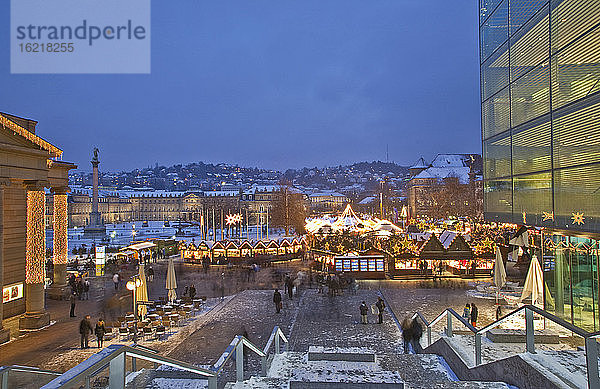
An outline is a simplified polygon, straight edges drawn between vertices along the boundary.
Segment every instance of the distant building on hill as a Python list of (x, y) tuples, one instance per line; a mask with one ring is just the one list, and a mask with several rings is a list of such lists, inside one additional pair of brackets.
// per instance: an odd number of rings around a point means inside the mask
[(482, 192), (481, 188), (482, 160), (481, 156), (477, 154), (438, 154), (430, 164), (425, 163), (424, 159), (420, 158), (417, 163), (409, 168), (411, 176), (407, 186), (408, 208), (410, 218), (424, 217), (441, 218), (451, 216), (463, 216), (480, 217), (482, 210)]

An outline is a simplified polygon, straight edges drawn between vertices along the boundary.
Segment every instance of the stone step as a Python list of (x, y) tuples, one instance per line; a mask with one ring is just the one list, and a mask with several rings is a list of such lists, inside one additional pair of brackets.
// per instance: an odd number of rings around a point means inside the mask
[(302, 381), (289, 381), (289, 389), (405, 389), (404, 383), (372, 383), (336, 382), (324, 382)]
[(457, 379), (453, 373), (442, 358), (434, 354), (384, 354), (378, 356), (378, 362), (382, 369), (398, 372), (405, 382), (415, 382), (424, 381), (432, 383), (435, 382), (449, 382)]

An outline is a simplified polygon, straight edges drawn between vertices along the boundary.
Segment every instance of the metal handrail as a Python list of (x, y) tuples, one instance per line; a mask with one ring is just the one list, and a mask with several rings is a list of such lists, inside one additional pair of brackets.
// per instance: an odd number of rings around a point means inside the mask
[(84, 383), (89, 383), (89, 379), (104, 369), (109, 365), (109, 384), (111, 388), (116, 387), (124, 387), (125, 379), (125, 359), (127, 356), (165, 365), (197, 374), (207, 378), (209, 383), (209, 388), (216, 389), (216, 373), (210, 370), (197, 367), (187, 363), (179, 361), (137, 348), (119, 344), (115, 345), (110, 345), (98, 353), (93, 355), (81, 364), (69, 370), (42, 387), (42, 389), (55, 389), (62, 388)]
[(0, 366), (0, 389), (8, 389), (8, 380), (10, 372), (19, 372), (37, 374), (45, 375), (60, 376), (62, 373), (54, 371), (42, 369), (34, 367), (17, 365), (9, 365), (7, 366)]
[[(24, 366), (8, 366), (0, 367), (0, 376), (3, 380), (0, 384), (7, 382), (8, 374), (11, 370), (55, 375), (58, 376), (41, 388), (46, 389), (55, 389), (69, 387), (82, 384), (89, 388), (90, 379), (105, 369), (109, 366), (109, 388), (124, 388), (126, 376), (126, 357), (132, 357), (132, 370), (136, 371), (136, 359), (141, 359), (158, 364), (165, 365), (197, 374), (208, 380), (208, 389), (217, 389), (217, 377), (227, 362), (235, 355), (236, 365), (236, 381), (243, 381), (244, 347), (248, 348), (262, 358), (262, 373), (266, 375), (266, 365), (268, 360), (269, 352), (274, 343), (276, 354), (281, 352), (280, 341), (284, 342), (287, 351), (289, 341), (277, 325), (273, 330), (269, 339), (263, 351), (243, 336), (239, 335), (235, 337), (215, 364), (209, 369), (202, 368), (167, 357), (158, 355), (156, 350), (137, 344), (128, 346), (120, 344), (110, 345), (87, 359), (83, 362), (64, 373), (55, 372)], [(5, 385), (0, 388), (4, 389)]]
[(575, 334), (584, 338), (588, 381), (589, 388), (600, 388), (600, 381), (598, 365), (598, 345), (596, 340), (600, 335), (600, 331), (591, 333), (572, 324), (548, 312), (533, 305), (524, 305), (481, 329), (477, 329), (451, 308), (445, 310), (429, 324), (425, 318), (420, 312), (415, 312), (412, 317), (413, 319), (418, 316), (425, 324), (427, 328), (428, 340), (428, 346), (431, 345), (431, 328), (445, 317), (447, 318), (446, 337), (453, 337), (452, 319), (453, 315), (475, 335), (475, 365), (478, 366), (482, 364), (482, 335), (486, 333), (504, 322), (509, 318), (523, 311), (525, 312), (526, 336), (526, 351), (529, 353), (535, 353), (535, 344), (534, 313), (538, 314)]

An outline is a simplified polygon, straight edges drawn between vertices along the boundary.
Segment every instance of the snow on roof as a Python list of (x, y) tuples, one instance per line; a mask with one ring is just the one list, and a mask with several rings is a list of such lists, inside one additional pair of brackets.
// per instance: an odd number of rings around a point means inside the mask
[(443, 179), (451, 177), (455, 177), (458, 178), (461, 184), (465, 184), (469, 183), (469, 178), (470, 168), (466, 167), (429, 167), (418, 174), (413, 178), (420, 179)]
[(462, 167), (469, 166), (467, 162), (471, 159), (468, 155), (460, 154), (438, 154), (432, 162), (431, 165), (434, 167)]
[(363, 205), (369, 204), (375, 201), (377, 199), (373, 196), (368, 196), (361, 200), (358, 204)]
[(427, 165), (423, 157), (421, 157), (414, 165), (409, 168), (412, 169), (417, 169), (430, 167)]
[(337, 192), (318, 192), (308, 195), (311, 197), (343, 197), (345, 198), (346, 196)]

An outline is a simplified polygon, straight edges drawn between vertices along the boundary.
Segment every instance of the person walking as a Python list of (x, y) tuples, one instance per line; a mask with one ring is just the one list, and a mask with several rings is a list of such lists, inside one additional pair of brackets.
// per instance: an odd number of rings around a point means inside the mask
[(412, 339), (412, 321), (407, 316), (403, 321), (401, 327), (402, 327), (403, 347), (404, 353), (407, 354), (411, 351), (410, 350), (409, 344), (411, 343)]
[(70, 317), (76, 317), (75, 313), (76, 299), (77, 301), (75, 292), (72, 292), (70, 295), (69, 299), (70, 301)]
[(288, 296), (291, 300), (293, 297), (293, 282), (289, 276), (286, 279), (286, 288), (288, 295)]
[(196, 289), (194, 285), (193, 284), (190, 286), (189, 293), (190, 299), (193, 301), (195, 297), (196, 293)]
[(471, 306), (471, 324), (474, 326), (472, 327), (476, 327), (477, 323), (478, 313), (478, 309), (474, 303), (472, 303)]
[(470, 320), (470, 316), (471, 310), (469, 302), (468, 304), (467, 302), (465, 306), (463, 309), (463, 313), (462, 317), (466, 320), (468, 321)]
[(148, 270), (148, 280), (149, 282), (153, 282), (154, 276), (154, 271), (152, 267), (149, 267)]
[(89, 315), (86, 315), (84, 319), (82, 319), (80, 323), (79, 330), (81, 337), (81, 347), (82, 349), (87, 348), (89, 348), (88, 342), (89, 340), (89, 336), (93, 329), (92, 328)]
[(384, 302), (382, 298), (380, 297), (378, 297), (378, 302), (377, 300), (376, 306), (378, 310), (378, 324), (382, 324), (383, 322), (383, 315), (385, 307), (386, 307)]
[(118, 290), (119, 285), (120, 277), (118, 273), (115, 273), (113, 276), (112, 280), (113, 280), (115, 291)]
[(98, 322), (96, 324), (94, 332), (95, 332), (97, 339), (98, 344), (98, 348), (102, 348), (103, 340), (104, 336), (106, 332), (105, 324), (102, 318), (99, 318)]
[(83, 283), (83, 299), (85, 300), (89, 300), (89, 297), (90, 283), (88, 279), (84, 279), (82, 285)]
[(365, 301), (362, 301), (362, 302), (359, 308), (361, 317), (361, 323), (364, 324), (368, 324), (368, 320), (367, 316), (368, 312), (368, 308)]
[(280, 312), (282, 305), (282, 297), (278, 289), (275, 289), (274, 292), (273, 297), (273, 301), (275, 305), (276, 311), (276, 313), (280, 313)]
[(420, 340), (422, 336), (423, 332), (423, 330), (422, 326), (416, 318), (415, 317), (412, 321), (411, 326), (411, 333), (412, 339), (411, 343), (413, 347), (414, 352), (417, 354), (422, 353), (422, 348), (420, 344)]
[(502, 309), (501, 305), (498, 305), (496, 311), (496, 321), (498, 321), (502, 316)]

